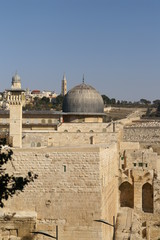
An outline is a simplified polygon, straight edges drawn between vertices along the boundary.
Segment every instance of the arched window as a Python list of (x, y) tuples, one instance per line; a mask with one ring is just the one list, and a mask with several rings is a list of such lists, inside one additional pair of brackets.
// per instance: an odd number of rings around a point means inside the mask
[(42, 119), (41, 122), (43, 124), (45, 124), (45, 119)]
[(88, 132), (92, 133), (95, 131), (91, 130)]
[(37, 144), (37, 147), (41, 147), (41, 143), (39, 141)]
[(153, 213), (153, 186), (151, 184), (147, 183), (145, 183), (142, 188), (142, 210), (145, 212)]
[(31, 147), (35, 147), (35, 142), (32, 142), (31, 145)]
[(123, 182), (120, 186), (119, 188), (120, 192), (120, 206), (123, 207), (128, 207), (133, 208), (134, 206), (134, 192), (133, 185), (132, 185), (128, 182)]
[(78, 128), (77, 133), (81, 132)]
[(68, 132), (68, 130), (64, 130), (64, 132)]
[(50, 119), (48, 119), (48, 124), (51, 124), (52, 122), (52, 120)]

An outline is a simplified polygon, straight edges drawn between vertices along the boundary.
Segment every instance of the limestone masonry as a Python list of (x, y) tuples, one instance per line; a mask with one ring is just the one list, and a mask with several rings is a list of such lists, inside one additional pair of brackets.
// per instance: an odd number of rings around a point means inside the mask
[[(24, 175), (30, 170), (39, 175), (38, 179), (27, 186), (23, 192), (6, 201), (5, 206), (0, 213), (0, 237), (4, 240), (15, 239), (47, 239), (47, 236), (40, 234), (35, 235), (31, 232), (44, 232), (55, 237), (56, 233), (56, 226), (58, 226), (58, 240), (93, 240), (130, 239), (148, 239), (158, 240), (160, 236), (160, 158), (159, 154), (160, 128), (160, 121), (140, 121), (141, 110), (135, 112), (126, 118), (115, 122), (103, 123), (104, 114), (102, 104), (101, 97), (94, 88), (83, 83), (68, 92), (65, 97), (64, 112), (46, 111), (22, 112), (24, 97), (19, 76), (15, 75), (12, 80), (12, 86), (8, 93), (9, 111), (0, 112), (0, 123), (1, 137), (13, 147), (13, 164), (7, 164), (7, 171), (16, 175)], [(96, 220), (105, 220), (109, 225), (94, 220)], [(96, 104), (93, 104), (93, 98), (97, 99)]]

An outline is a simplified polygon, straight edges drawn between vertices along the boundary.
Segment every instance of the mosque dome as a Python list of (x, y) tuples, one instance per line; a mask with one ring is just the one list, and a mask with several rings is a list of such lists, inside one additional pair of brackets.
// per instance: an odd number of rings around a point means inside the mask
[(83, 82), (82, 84), (76, 86), (69, 91), (68, 92), (64, 97), (63, 106), (63, 112), (78, 113), (103, 113), (104, 111), (104, 105), (103, 100), (101, 96), (96, 90), (96, 89), (89, 85), (87, 85)]
[(21, 80), (20, 76), (16, 73), (12, 78), (12, 84), (15, 83), (20, 83), (21, 81)]

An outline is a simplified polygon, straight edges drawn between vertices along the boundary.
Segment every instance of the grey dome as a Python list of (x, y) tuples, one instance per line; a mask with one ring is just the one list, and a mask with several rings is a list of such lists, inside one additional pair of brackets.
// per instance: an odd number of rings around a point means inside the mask
[(67, 93), (64, 98), (63, 105), (63, 112), (70, 112), (75, 113), (73, 112), (80, 113), (103, 113), (104, 111), (104, 105), (103, 100), (100, 94), (91, 86), (90, 86), (83, 83), (77, 86), (76, 86)]
[(12, 78), (12, 85), (13, 83), (17, 83), (21, 82), (21, 80), (20, 76), (16, 73)]

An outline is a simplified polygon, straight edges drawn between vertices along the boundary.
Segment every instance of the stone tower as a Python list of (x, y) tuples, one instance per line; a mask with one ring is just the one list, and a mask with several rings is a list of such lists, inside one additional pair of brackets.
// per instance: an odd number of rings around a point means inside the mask
[(12, 85), (10, 90), (8, 90), (8, 100), (10, 112), (10, 122), (9, 133), (13, 147), (20, 148), (22, 147), (22, 108), (24, 97), (24, 90), (21, 89), (21, 80), (17, 73), (12, 77)]
[(62, 82), (61, 94), (62, 96), (66, 95), (67, 91), (67, 81), (64, 73), (63, 77)]

